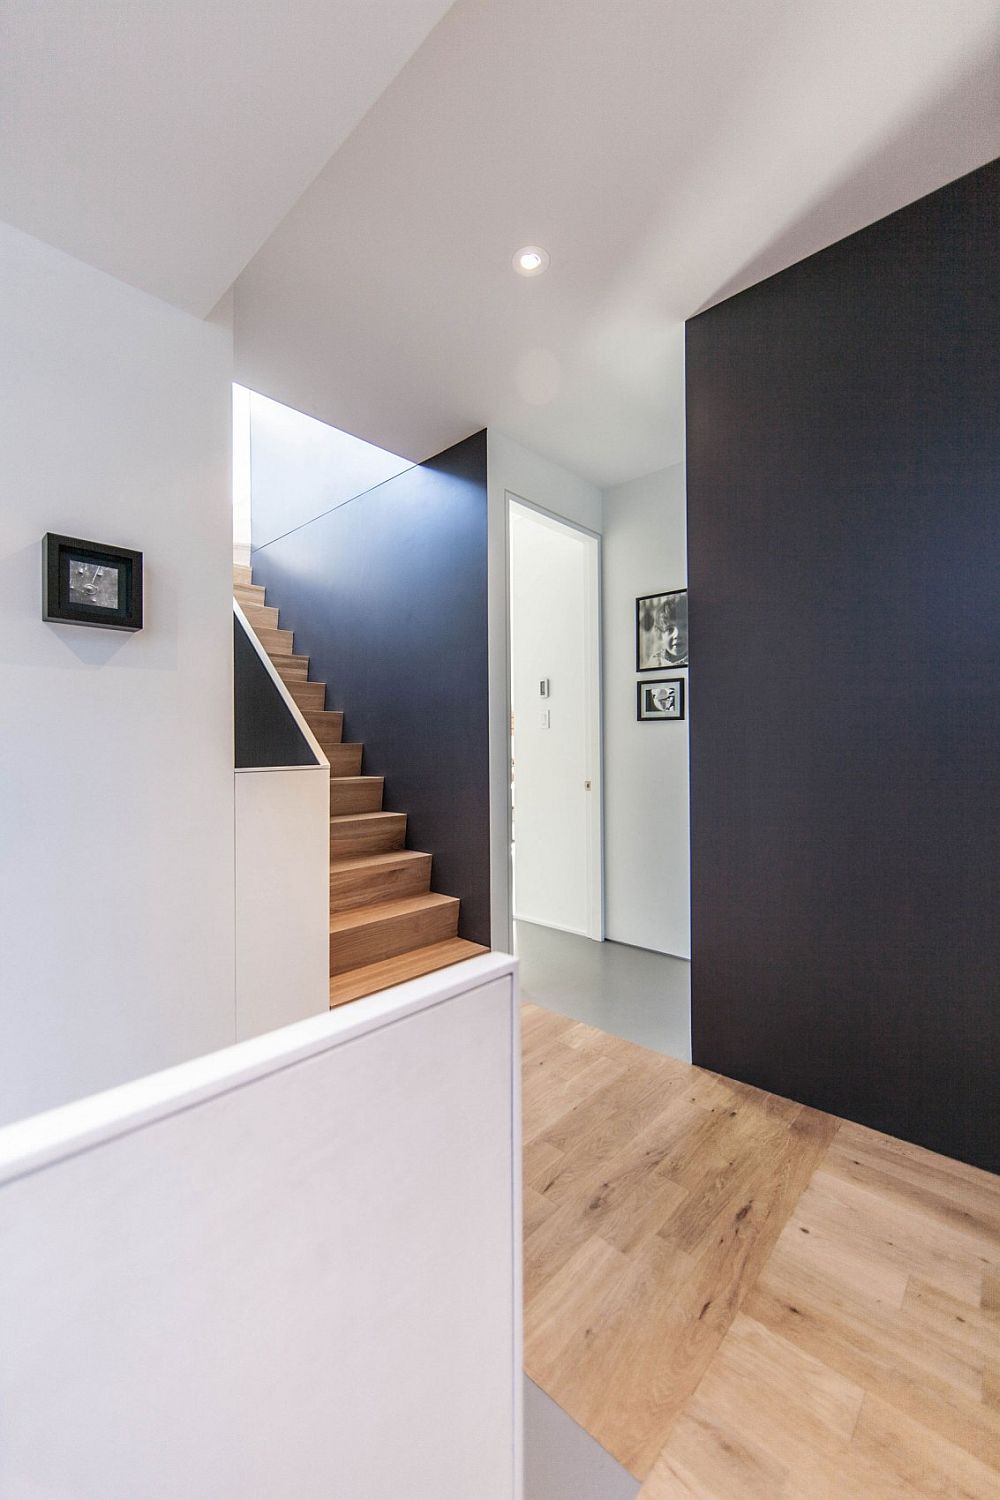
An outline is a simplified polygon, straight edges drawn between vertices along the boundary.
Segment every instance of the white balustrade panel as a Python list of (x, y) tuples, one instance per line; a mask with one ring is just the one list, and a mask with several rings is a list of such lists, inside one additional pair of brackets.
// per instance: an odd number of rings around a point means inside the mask
[(516, 983), (512, 960), (486, 956), (0, 1132), (0, 1494), (11, 1500), (519, 1500), (520, 1480), (519, 1112)]

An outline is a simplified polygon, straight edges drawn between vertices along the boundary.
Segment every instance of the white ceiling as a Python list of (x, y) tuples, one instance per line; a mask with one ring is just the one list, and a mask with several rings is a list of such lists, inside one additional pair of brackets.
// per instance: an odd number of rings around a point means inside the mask
[[(997, 88), (1000, 10), (993, 0), (528, 0), (458, 0), (236, 282), (237, 372), (241, 382), (411, 459), (422, 459), (484, 425), (495, 426), (602, 485), (675, 463), (683, 454), (682, 319), (1000, 154)], [(535, 280), (514, 276), (509, 257), (528, 242), (551, 253), (551, 270)]]
[(97, 267), (199, 315), (207, 313), (447, 9), (449, 0), (0, 0), (0, 217)]
[[(999, 0), (460, 0), (449, 10), (444, 0), (0, 0), (0, 217), (88, 262), (203, 317), (236, 280), (237, 379), (409, 459), (422, 459), (482, 426), (495, 426), (601, 485), (674, 463), (683, 453), (683, 318), (1000, 154)], [(551, 270), (529, 281), (511, 272), (511, 253), (530, 242), (551, 252)]]

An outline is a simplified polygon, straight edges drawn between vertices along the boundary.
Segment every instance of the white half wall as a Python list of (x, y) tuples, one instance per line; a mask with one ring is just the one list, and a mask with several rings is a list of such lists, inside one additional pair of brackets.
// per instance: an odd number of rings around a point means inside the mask
[[(234, 957), (232, 697), (231, 330), (188, 316), (9, 227), (0, 224), (0, 703), (0, 990), (3, 1006), (3, 1044), (0, 1048), (0, 1120), (16, 1119), (224, 1045), (234, 1039)], [(145, 623), (135, 635), (41, 620), (41, 538), (47, 530), (143, 550)]]
[(513, 947), (511, 895), (510, 702), (508, 539), (508, 496), (522, 500), (599, 534), (602, 526), (602, 495), (599, 488), (493, 429), (487, 430), (488, 506), (488, 608), (491, 837), (491, 922), (494, 947)]
[(0, 1491), (5, 1499), (182, 1500), (521, 1500), (522, 1400), (519, 1035), (514, 961), (487, 954), (217, 1054), (0, 1131), (0, 1219), (3, 1229)]
[(690, 958), (690, 890), (688, 717), (692, 711), (686, 670), (659, 674), (685, 678), (686, 721), (637, 723), (636, 702), (635, 598), (687, 587), (685, 466), (677, 465), (604, 492), (603, 557), (606, 935), (609, 939), (686, 958)]
[(329, 765), (236, 770), (236, 1040), (244, 1040), (329, 1010)]

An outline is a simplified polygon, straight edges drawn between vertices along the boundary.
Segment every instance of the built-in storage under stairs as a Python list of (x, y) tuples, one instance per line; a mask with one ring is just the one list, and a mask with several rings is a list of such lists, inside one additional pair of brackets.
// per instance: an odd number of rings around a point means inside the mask
[(278, 609), (265, 603), (265, 588), (254, 584), (250, 567), (234, 566), (234, 594), (246, 617), (330, 762), (330, 1006), (334, 1007), (488, 951), (483, 946), (458, 938), (459, 899), (431, 891), (432, 854), (406, 849), (406, 814), (383, 810), (383, 777), (362, 774), (363, 744), (343, 742), (343, 714), (325, 709), (326, 685), (309, 679), (309, 657), (295, 654), (293, 632), (279, 627)]

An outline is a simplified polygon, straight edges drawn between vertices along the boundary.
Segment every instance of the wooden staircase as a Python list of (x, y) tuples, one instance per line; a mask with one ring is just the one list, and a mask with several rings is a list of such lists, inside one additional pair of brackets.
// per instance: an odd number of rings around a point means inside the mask
[(430, 891), (432, 855), (405, 848), (407, 815), (383, 810), (383, 777), (362, 774), (363, 744), (342, 742), (343, 714), (325, 710), (326, 685), (309, 679), (309, 658), (294, 653), (293, 632), (279, 627), (277, 609), (265, 603), (265, 589), (253, 583), (251, 567), (234, 564), (234, 596), (330, 762), (330, 1006), (336, 1006), (488, 951), (457, 936), (460, 900)]

